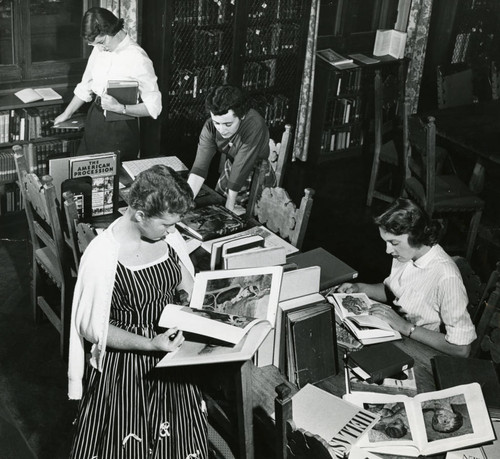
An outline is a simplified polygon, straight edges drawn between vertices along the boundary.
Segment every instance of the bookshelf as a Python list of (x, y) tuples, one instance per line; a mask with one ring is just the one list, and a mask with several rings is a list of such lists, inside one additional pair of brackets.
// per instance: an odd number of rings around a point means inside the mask
[(254, 0), (164, 0), (160, 2), (143, 2), (142, 45), (152, 60), (157, 74), (163, 97), (163, 111), (158, 122), (149, 120), (141, 121), (142, 151), (160, 151), (177, 156), (188, 166), (193, 162), (200, 131), (207, 116), (204, 109), (204, 100), (209, 88), (221, 84), (231, 84), (243, 87), (252, 98), (254, 107), (262, 114), (271, 130), (283, 130), (285, 123), (294, 123), (297, 108), (310, 7), (310, 0), (282, 0), (278, 2), (265, 2)]
[(82, 135), (80, 131), (68, 130), (54, 130), (51, 126), (51, 121), (63, 111), (63, 106), (72, 98), (72, 91), (55, 89), (62, 95), (62, 99), (47, 101), (38, 101), (25, 104), (12, 93), (0, 96), (0, 216), (23, 209), (23, 205), (17, 184), (17, 174), (12, 149), (12, 145), (21, 145), (28, 162), (31, 171), (40, 176), (48, 174), (48, 160), (53, 157), (60, 156), (71, 156), (77, 150)]

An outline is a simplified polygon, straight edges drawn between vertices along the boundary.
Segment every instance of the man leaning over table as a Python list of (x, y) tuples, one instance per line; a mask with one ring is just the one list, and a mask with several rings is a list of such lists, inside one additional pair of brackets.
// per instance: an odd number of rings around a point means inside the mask
[(382, 283), (375, 284), (353, 283), (344, 283), (338, 287), (338, 292), (349, 293), (363, 292), (372, 299), (384, 303), (392, 302), (392, 306), (385, 304), (374, 304), (370, 313), (382, 319), (403, 335), (430, 346), (444, 353), (465, 357), (469, 356), (471, 344), (476, 338), (475, 329), (467, 310), (468, 298), (459, 270), (454, 261), (437, 242), (441, 227), (437, 221), (432, 221), (423, 210), (410, 200), (400, 198), (389, 206), (387, 210), (375, 219), (375, 223), (379, 228), (380, 235), (386, 244), (386, 252), (393, 257), (391, 273)]

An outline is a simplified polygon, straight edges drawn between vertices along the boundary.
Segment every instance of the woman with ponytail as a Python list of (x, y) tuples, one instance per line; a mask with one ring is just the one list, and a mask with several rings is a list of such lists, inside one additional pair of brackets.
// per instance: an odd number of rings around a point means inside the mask
[(370, 298), (386, 304), (374, 304), (371, 309), (371, 314), (381, 318), (402, 334), (448, 354), (466, 357), (470, 351), (470, 345), (476, 337), (475, 329), (467, 310), (468, 301), (466, 291), (458, 268), (453, 260), (437, 242), (442, 226), (436, 221), (431, 220), (423, 210), (409, 199), (399, 198), (383, 213), (375, 219), (381, 238), (386, 242), (386, 252), (393, 257), (391, 273), (383, 282), (378, 284), (348, 283), (340, 285), (337, 291), (347, 293), (365, 292)]

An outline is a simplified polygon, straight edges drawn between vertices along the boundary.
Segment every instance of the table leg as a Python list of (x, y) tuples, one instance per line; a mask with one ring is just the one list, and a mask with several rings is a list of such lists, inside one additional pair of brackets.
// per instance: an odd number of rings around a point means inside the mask
[(253, 412), (253, 403), (251, 383), (252, 362), (249, 360), (242, 364), (236, 374), (236, 393), (238, 432), (238, 442), (241, 459), (254, 459)]

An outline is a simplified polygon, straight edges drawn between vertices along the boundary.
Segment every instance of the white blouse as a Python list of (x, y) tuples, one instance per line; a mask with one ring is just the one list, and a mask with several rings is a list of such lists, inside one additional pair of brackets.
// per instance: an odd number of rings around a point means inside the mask
[(86, 102), (90, 102), (94, 94), (101, 96), (106, 90), (108, 80), (131, 80), (138, 81), (140, 96), (152, 118), (156, 119), (162, 110), (161, 94), (158, 87), (156, 75), (151, 61), (144, 50), (134, 41), (127, 34), (114, 51), (101, 51), (98, 47), (94, 47), (89, 59), (81, 81), (75, 88), (74, 93), (77, 97)]
[(476, 337), (475, 329), (467, 310), (468, 298), (458, 267), (448, 254), (439, 245), (435, 245), (424, 255), (414, 262), (401, 263), (394, 258), (390, 275), (383, 281), (395, 296), (394, 305), (401, 307), (401, 312), (408, 321), (416, 325), (435, 331), (439, 331), (442, 322), (446, 328), (446, 340), (452, 344), (463, 345), (470, 344)]

